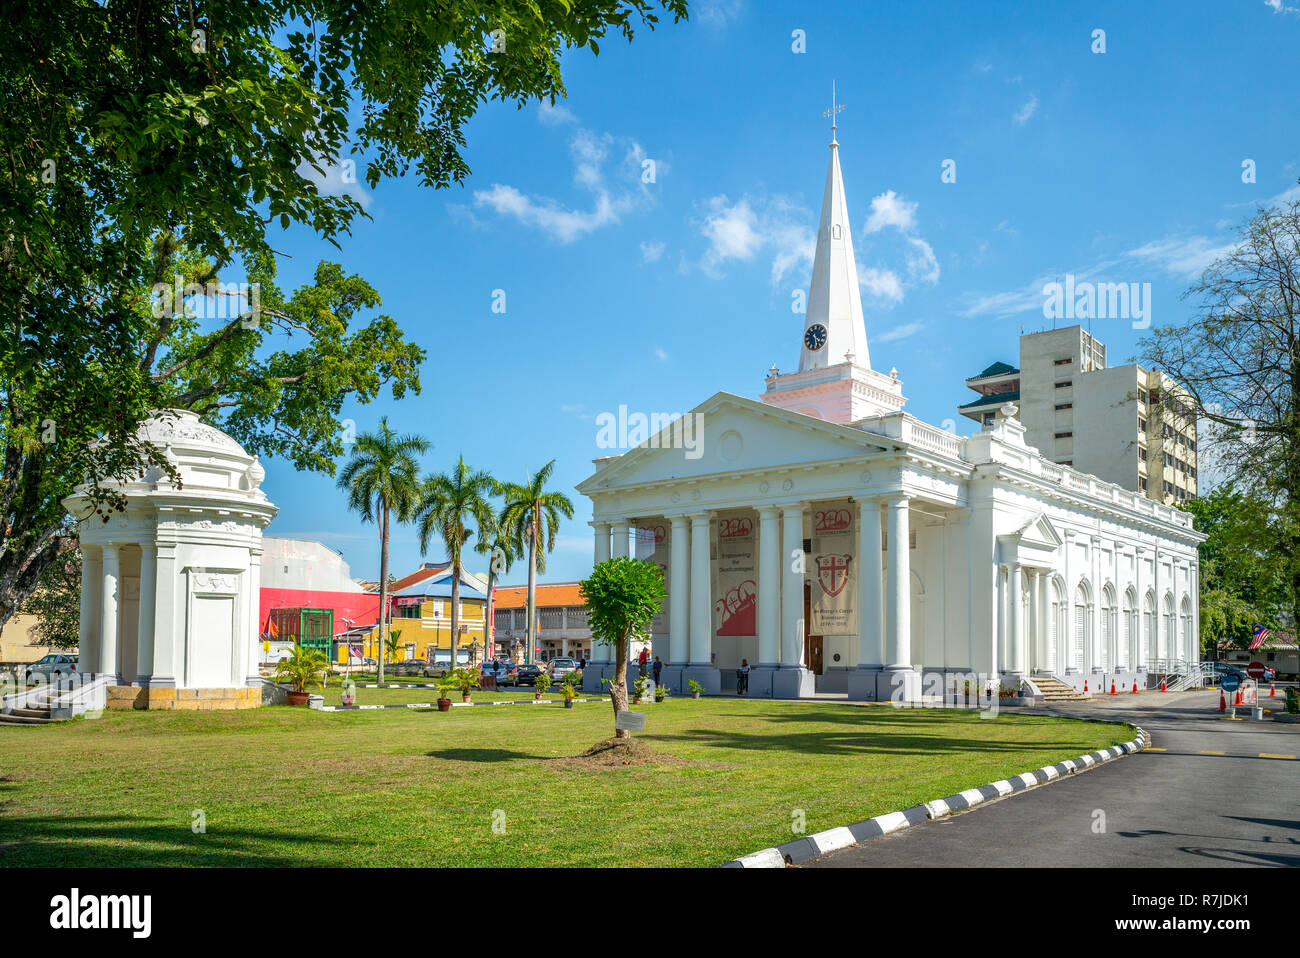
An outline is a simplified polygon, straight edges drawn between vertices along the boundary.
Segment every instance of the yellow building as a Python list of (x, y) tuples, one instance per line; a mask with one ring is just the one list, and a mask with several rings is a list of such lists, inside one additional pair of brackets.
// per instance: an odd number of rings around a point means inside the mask
[(38, 660), (51, 651), (50, 646), (38, 644), (34, 636), (35, 628), (39, 621), (35, 616), (18, 613), (12, 616), (0, 631), (0, 664), (27, 664)]
[[(397, 661), (418, 658), (446, 664), (451, 661), (451, 574), (449, 566), (425, 568), (395, 583), (396, 588), (391, 597), (390, 631), (399, 633)], [(477, 664), (483, 661), (486, 596), (483, 584), (470, 573), (462, 572), (460, 588), (458, 663), (462, 665)], [(377, 624), (364, 631), (361, 643), (364, 657), (378, 658), (379, 628)]]

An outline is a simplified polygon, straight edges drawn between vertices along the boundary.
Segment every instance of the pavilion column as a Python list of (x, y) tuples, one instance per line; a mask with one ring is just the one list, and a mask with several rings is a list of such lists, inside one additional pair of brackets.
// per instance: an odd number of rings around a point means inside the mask
[(888, 520), (888, 548), (886, 570), (884, 665), (892, 701), (913, 701), (919, 698), (919, 676), (912, 666), (910, 652), (910, 550), (909, 497), (901, 495), (890, 499), (887, 504)]
[(782, 627), (781, 622), (782, 552), (780, 537), (780, 509), (774, 506), (758, 507), (759, 530), (757, 636), (758, 640), (758, 663), (752, 663), (749, 679), (749, 695), (755, 697), (770, 697), (772, 693), (772, 676), (780, 668)]
[(1050, 634), (1048, 618), (1050, 611), (1050, 605), (1048, 599), (1048, 578), (1045, 571), (1037, 570), (1034, 575), (1034, 587), (1036, 599), (1035, 610), (1035, 627), (1037, 631), (1037, 656), (1036, 667), (1038, 671), (1044, 672), (1048, 669)]
[(779, 668), (773, 674), (773, 696), (780, 698), (797, 698), (811, 696), (815, 690), (815, 676), (803, 666), (806, 623), (804, 619), (804, 569), (807, 558), (803, 550), (803, 504), (786, 505), (782, 511), (782, 555), (781, 617), (782, 625)]
[(707, 512), (690, 516), (689, 652), (687, 665), (683, 673), (682, 682), (687, 683), (692, 679), (699, 682), (707, 693), (718, 693), (720, 689), (720, 675), (712, 663), (712, 618), (713, 614), (711, 594), (710, 517)]
[(154, 542), (142, 542), (139, 587), (139, 597), (136, 684), (144, 688), (150, 684), (154, 659), (154, 644), (157, 556), (157, 548)]
[(100, 590), (102, 586), (102, 574), (100, 553), (98, 547), (87, 544), (82, 544), (82, 566), (78, 671), (93, 676), (97, 669), (100, 644), (99, 640)]
[(113, 683), (117, 684), (119, 625), (120, 578), (119, 546), (113, 543), (105, 543), (102, 548), (102, 588), (100, 608), (100, 640), (98, 673), (109, 677)]
[(690, 547), (691, 543), (690, 521), (687, 516), (679, 515), (671, 518), (670, 557), (670, 628), (669, 663), (675, 665), (685, 665), (689, 660), (689, 646), (691, 615), (690, 595), (691, 559)]
[(868, 499), (860, 502), (859, 539), (858, 550), (859, 572), (857, 668), (849, 676), (849, 699), (873, 701), (880, 697), (882, 671), (884, 660), (884, 583), (881, 514), (881, 502), (875, 499)]
[(177, 636), (182, 632), (176, 626), (176, 545), (172, 543), (156, 543), (156, 550), (152, 640), (153, 652), (150, 681), (150, 687), (174, 687), (178, 684), (175, 669)]
[(1100, 536), (1091, 536), (1090, 541), (1089, 563), (1091, 570), (1092, 583), (1091, 604), (1091, 633), (1086, 644), (1091, 658), (1091, 672), (1096, 673), (1104, 673), (1106, 659), (1102, 651), (1102, 636), (1101, 609), (1103, 580), (1100, 565)]
[(612, 554), (614, 558), (629, 558), (629, 536), (631, 525), (627, 520), (617, 520), (613, 524)]
[(1010, 641), (1009, 670), (1015, 677), (1023, 677), (1026, 672), (1026, 648), (1025, 621), (1022, 583), (1023, 571), (1018, 561), (1009, 565), (1008, 586), (1008, 599), (1010, 606)]
[[(236, 672), (235, 679), (247, 687), (258, 687), (261, 681), (258, 669), (258, 656), (260, 629), (260, 572), (262, 553), (261, 549), (250, 550), (247, 590), (249, 597), (247, 614), (249, 622), (249, 638), (241, 653), (244, 659), (241, 670)], [(482, 614), (486, 615), (486, 603)], [(486, 618), (485, 620), (485, 639), (486, 637)]]
[(598, 564), (611, 558), (611, 545), (610, 540), (611, 524), (606, 522), (592, 522), (594, 533), (594, 562)]

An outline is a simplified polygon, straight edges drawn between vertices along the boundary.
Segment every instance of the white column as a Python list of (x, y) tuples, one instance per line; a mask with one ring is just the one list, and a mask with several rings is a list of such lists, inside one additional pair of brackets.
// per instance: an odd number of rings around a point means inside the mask
[(93, 675), (98, 665), (99, 645), (100, 589), (103, 584), (99, 548), (84, 543), (81, 547), (82, 555), (82, 569), (79, 637), (79, 660), (78, 671)]
[(614, 558), (629, 557), (629, 541), (630, 523), (626, 520), (620, 520), (613, 523), (612, 554)]
[(598, 563), (608, 560), (611, 556), (610, 531), (610, 524), (606, 522), (592, 522), (594, 533), (594, 562)]
[(176, 545), (171, 543), (157, 543), (155, 587), (153, 618), (153, 654), (150, 683), (151, 687), (173, 687), (178, 684), (175, 669), (176, 658), (175, 651), (177, 638), (176, 615)]
[(881, 524), (881, 506), (877, 499), (869, 499), (860, 503), (859, 544), (859, 623), (858, 668), (880, 669), (884, 662), (884, 561)]
[(690, 526), (687, 516), (673, 516), (671, 520), (670, 561), (670, 585), (669, 602), (670, 628), (668, 662), (674, 665), (682, 665), (688, 661), (689, 653), (690, 618)]
[(1049, 652), (1050, 634), (1049, 622), (1050, 604), (1048, 597), (1048, 577), (1046, 571), (1039, 570), (1035, 572), (1034, 585), (1036, 597), (1036, 619), (1038, 659), (1035, 667), (1040, 671), (1047, 671), (1048, 665), (1051, 660)]
[(1018, 562), (1013, 562), (1009, 568), (1008, 597), (1010, 604), (1010, 652), (1009, 671), (1021, 675), (1025, 674), (1025, 629), (1022, 590), (1022, 568)]
[(105, 543), (102, 549), (103, 556), (102, 591), (100, 614), (100, 648), (98, 673), (109, 675), (110, 682), (117, 683), (118, 657), (118, 630), (120, 587), (119, 547), (112, 543)]
[(1091, 659), (1091, 670), (1095, 673), (1103, 673), (1102, 637), (1101, 616), (1103, 582), (1100, 561), (1100, 538), (1092, 535), (1090, 542), (1089, 566), (1092, 570), (1093, 588), (1091, 597), (1092, 601), (1091, 634), (1089, 643)]
[(709, 517), (707, 513), (691, 516), (690, 559), (690, 601), (689, 664), (693, 666), (711, 666), (712, 624), (712, 611), (710, 571), (710, 532)]
[(141, 542), (141, 558), (138, 618), (137, 670), (137, 684), (147, 686), (151, 680), (154, 657), (154, 641), (155, 619), (157, 548), (153, 542)]
[(886, 581), (885, 638), (885, 666), (892, 669), (910, 669), (910, 538), (908, 497), (901, 496), (888, 501), (888, 547)]
[(780, 599), (782, 559), (780, 538), (779, 511), (776, 507), (764, 507), (759, 509), (759, 548), (758, 623), (759, 667), (775, 667), (780, 661), (781, 621), (780, 616), (781, 603)]
[(806, 627), (804, 620), (804, 578), (802, 568), (806, 557), (802, 557), (803, 537), (803, 509), (801, 505), (786, 506), (783, 511), (782, 600), (781, 666), (785, 668), (802, 667), (803, 661), (804, 631)]
[[(247, 616), (249, 632), (243, 646), (240, 670), (235, 673), (234, 680), (246, 687), (256, 687), (260, 685), (258, 666), (260, 639), (260, 601), (260, 573), (262, 549), (252, 549), (250, 553), (247, 590), (249, 606)], [(486, 616), (486, 607), (482, 613)]]

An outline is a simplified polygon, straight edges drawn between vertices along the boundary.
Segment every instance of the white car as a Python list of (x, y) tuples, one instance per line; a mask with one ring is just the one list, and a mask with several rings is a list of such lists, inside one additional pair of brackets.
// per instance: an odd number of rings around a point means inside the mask
[(24, 673), (25, 684), (30, 686), (35, 681), (51, 682), (72, 676), (77, 670), (78, 654), (58, 653), (50, 653), (26, 668)]
[(548, 669), (553, 679), (560, 681), (568, 674), (577, 670), (577, 661), (568, 657), (560, 657), (551, 660), (548, 666)]

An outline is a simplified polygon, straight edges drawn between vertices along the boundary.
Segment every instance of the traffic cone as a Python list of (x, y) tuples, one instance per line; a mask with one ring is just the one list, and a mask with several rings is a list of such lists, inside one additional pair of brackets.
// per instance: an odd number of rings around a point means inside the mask
[(1275, 682), (1270, 683), (1270, 692), (1269, 697), (1272, 698), (1276, 697)]
[(1219, 710), (1221, 713), (1226, 712), (1227, 705), (1226, 700), (1222, 691), (1221, 692), (1219, 707)]
[(1238, 689), (1235, 696), (1234, 706), (1243, 704), (1242, 693), (1240, 689)]
[(1167, 691), (1165, 678), (1162, 676), (1160, 687), (1160, 692), (1165, 692)]
[(1113, 696), (1117, 694), (1115, 682), (1116, 681), (1112, 680), (1110, 693), (1109, 694)]
[(1083, 694), (1089, 694), (1089, 689), (1087, 679), (1085, 682), (1083, 689)]
[(1137, 685), (1136, 679), (1134, 679), (1133, 686), (1132, 691), (1131, 689), (1131, 694), (1139, 694), (1139, 691)]

